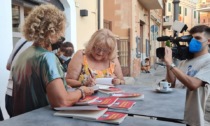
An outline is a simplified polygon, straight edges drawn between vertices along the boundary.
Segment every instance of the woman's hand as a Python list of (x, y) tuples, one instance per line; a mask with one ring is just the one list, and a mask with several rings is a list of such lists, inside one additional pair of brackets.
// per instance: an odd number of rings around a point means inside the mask
[(93, 88), (91, 87), (81, 86), (80, 88), (84, 91), (85, 95), (85, 96), (89, 96), (93, 94), (94, 92)]
[(95, 85), (96, 83), (95, 82), (95, 78), (92, 78), (90, 75), (87, 80), (84, 84), (84, 86), (91, 87)]
[(118, 84), (121, 84), (121, 80), (117, 78), (113, 78), (112, 80), (112, 84), (116, 84), (114, 85)]

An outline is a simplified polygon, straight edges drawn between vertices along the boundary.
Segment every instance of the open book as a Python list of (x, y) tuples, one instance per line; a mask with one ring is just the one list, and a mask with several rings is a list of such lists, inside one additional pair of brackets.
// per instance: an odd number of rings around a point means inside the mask
[(95, 105), (101, 107), (109, 107), (113, 105), (118, 99), (117, 97), (100, 97), (93, 102), (89, 103), (91, 105)]
[(131, 109), (136, 102), (132, 101), (121, 100), (117, 100), (113, 105), (108, 108), (118, 109), (122, 109), (127, 110)]
[(112, 82), (113, 78), (96, 78), (95, 82), (97, 86), (98, 84), (102, 85), (108, 85), (113, 86)]
[(117, 97), (121, 100), (143, 100), (144, 98), (144, 94), (136, 93), (130, 93), (122, 92), (120, 93), (114, 93), (110, 95), (113, 97)]
[(101, 116), (97, 119), (96, 120), (92, 119), (88, 119), (77, 117), (72, 117), (75, 118), (85, 120), (92, 121), (96, 121), (108, 123), (117, 124), (123, 123), (122, 122), (127, 116), (128, 115), (124, 113), (114, 112), (106, 111), (108, 112), (106, 112)]
[(119, 93), (123, 92), (123, 90), (119, 88), (114, 87), (110, 87), (106, 89), (99, 89), (99, 92), (109, 94), (115, 93)]

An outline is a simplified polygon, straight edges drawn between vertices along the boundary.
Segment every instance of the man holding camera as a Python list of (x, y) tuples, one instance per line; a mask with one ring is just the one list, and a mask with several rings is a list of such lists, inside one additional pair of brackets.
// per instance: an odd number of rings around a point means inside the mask
[(187, 89), (186, 97), (185, 110), (184, 120), (186, 121), (187, 126), (210, 126), (210, 122), (208, 122), (209, 120), (207, 117), (206, 109), (207, 107), (207, 100), (210, 95), (210, 55), (208, 52), (209, 47), (208, 46), (210, 43), (210, 27), (203, 25), (197, 25), (199, 26), (194, 26), (189, 32), (192, 36), (193, 37), (189, 43), (189, 52), (193, 53), (193, 57), (194, 58), (181, 61), (177, 68), (173, 62), (172, 55), (172, 51), (169, 47), (165, 47), (165, 53), (164, 60), (166, 64), (167, 68), (167, 73), (166, 77), (167, 81), (172, 83), (172, 87), (176, 87), (176, 85), (183, 84)]

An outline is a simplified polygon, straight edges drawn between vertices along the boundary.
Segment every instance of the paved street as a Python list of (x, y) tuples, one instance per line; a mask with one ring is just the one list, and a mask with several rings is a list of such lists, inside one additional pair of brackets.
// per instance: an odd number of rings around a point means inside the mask
[(156, 70), (153, 69), (153, 67), (150, 71), (150, 73), (141, 72), (139, 76), (134, 78), (130, 77), (125, 77), (125, 80), (126, 84), (136, 84), (145, 85), (156, 86), (158, 82), (159, 82), (164, 79), (165, 79), (166, 72), (166, 68), (162, 67), (163, 66), (158, 66)]

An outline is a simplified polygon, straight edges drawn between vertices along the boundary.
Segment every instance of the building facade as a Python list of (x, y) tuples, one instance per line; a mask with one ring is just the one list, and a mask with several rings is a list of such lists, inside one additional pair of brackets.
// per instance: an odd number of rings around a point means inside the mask
[[(180, 0), (179, 5), (179, 15), (178, 20), (181, 22), (185, 23), (188, 27), (187, 31), (186, 31), (181, 34), (179, 34), (179, 36), (183, 35), (187, 35), (189, 30), (194, 26), (198, 24), (198, 13), (196, 7), (197, 0)], [(164, 20), (163, 25), (164, 31), (164, 35), (168, 35), (168, 36), (172, 35), (173, 37), (173, 32), (174, 32), (171, 28), (172, 25), (174, 20), (173, 16), (174, 14), (174, 6), (173, 1), (175, 0), (167, 0), (167, 2), (165, 6), (166, 7), (165, 12)]]
[(204, 24), (205, 25), (210, 26), (210, 0), (198, 0), (197, 8), (199, 15), (199, 24)]
[(113, 33), (117, 35), (118, 39), (118, 52), (120, 64), (121, 64), (124, 76), (132, 76), (134, 77), (139, 75), (141, 71), (140, 69), (141, 65), (141, 61), (148, 57), (151, 59), (151, 64), (155, 63), (154, 62), (155, 56), (155, 50), (158, 44), (154, 42), (156, 41), (157, 36), (161, 34), (162, 22), (162, 16), (163, 2), (165, 1), (159, 0), (105, 0), (104, 3), (104, 27), (110, 29)]

